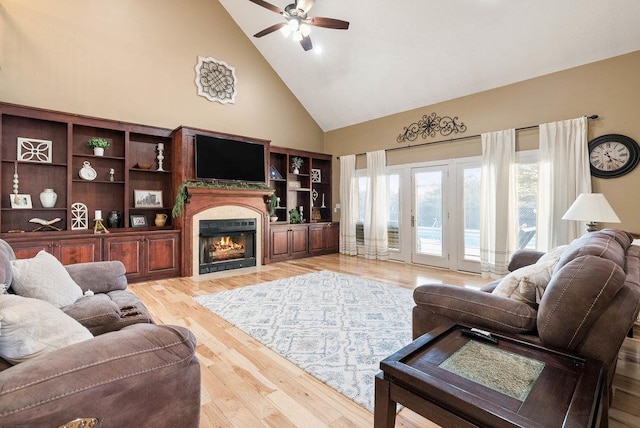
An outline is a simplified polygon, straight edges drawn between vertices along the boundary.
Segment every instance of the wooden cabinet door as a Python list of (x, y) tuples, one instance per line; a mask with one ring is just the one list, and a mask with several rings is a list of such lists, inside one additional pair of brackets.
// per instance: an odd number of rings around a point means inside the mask
[(301, 227), (292, 227), (290, 233), (291, 245), (291, 249), (290, 254), (295, 256), (296, 255), (308, 254), (308, 226), (303, 226)]
[(312, 252), (320, 251), (324, 250), (325, 246), (324, 227), (323, 225), (310, 225), (309, 228), (309, 251)]
[(61, 240), (53, 243), (55, 251), (54, 254), (61, 262), (64, 265), (79, 263), (101, 261), (101, 242), (99, 238), (89, 238), (85, 239), (77, 239)]
[(14, 252), (17, 259), (26, 259), (35, 257), (39, 251), (44, 250), (54, 255), (55, 257), (53, 242), (49, 241), (27, 242), (16, 242), (8, 241), (12, 248)]
[(324, 239), (325, 247), (328, 252), (337, 252), (339, 249), (339, 224), (333, 223), (324, 228)]
[(152, 274), (162, 273), (161, 274), (177, 273), (179, 269), (178, 240), (178, 234), (174, 235), (162, 234), (164, 235), (147, 235), (145, 246), (147, 273)]
[(270, 231), (270, 259), (276, 260), (288, 257), (289, 253), (289, 231), (288, 227), (283, 228), (277, 227), (272, 227)]
[(128, 279), (135, 279), (142, 276), (145, 272), (145, 268), (143, 264), (143, 251), (142, 247), (144, 243), (144, 236), (140, 235), (131, 235), (133, 236), (110, 237), (104, 239), (104, 260), (118, 260), (124, 263), (126, 275)]

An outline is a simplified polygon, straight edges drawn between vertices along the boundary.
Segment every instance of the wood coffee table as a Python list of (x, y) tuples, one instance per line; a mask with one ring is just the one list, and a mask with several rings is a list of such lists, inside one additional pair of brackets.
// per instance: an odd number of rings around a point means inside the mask
[[(478, 426), (497, 427), (528, 426), (545, 427), (590, 427), (598, 425), (601, 414), (600, 399), (604, 388), (602, 362), (549, 350), (536, 345), (497, 334), (491, 334), (499, 340), (497, 344), (463, 334), (464, 326), (447, 324), (428, 333), (379, 363), (382, 370), (375, 378), (375, 403), (374, 426), (378, 428), (395, 426), (396, 403), (400, 403), (431, 421), (446, 427), (463, 427)], [(479, 356), (491, 355), (520, 371), (531, 375), (526, 389), (505, 390), (502, 384), (493, 384), (495, 378), (506, 378), (506, 383), (519, 377), (497, 373), (495, 377), (484, 374), (485, 364), (466, 364)], [(461, 370), (455, 374), (450, 367), (455, 362), (454, 367)], [(466, 354), (471, 360), (463, 359)]]

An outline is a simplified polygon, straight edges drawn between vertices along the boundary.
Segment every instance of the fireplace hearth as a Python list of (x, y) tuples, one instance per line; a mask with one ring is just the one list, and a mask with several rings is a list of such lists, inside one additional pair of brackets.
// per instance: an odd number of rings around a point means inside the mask
[(256, 266), (256, 218), (242, 219), (204, 220), (199, 221), (199, 273), (203, 274), (247, 267)]

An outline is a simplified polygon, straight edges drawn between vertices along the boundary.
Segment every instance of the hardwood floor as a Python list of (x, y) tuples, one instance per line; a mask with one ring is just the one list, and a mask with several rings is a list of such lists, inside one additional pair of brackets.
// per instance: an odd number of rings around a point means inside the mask
[[(135, 284), (129, 286), (145, 303), (158, 323), (181, 325), (190, 328), (198, 340), (197, 354), (201, 364), (202, 380), (201, 427), (373, 427), (373, 414), (311, 376), (195, 302), (191, 297), (321, 270), (330, 270), (369, 278), (402, 286), (411, 289), (418, 285), (429, 283), (445, 283), (469, 287), (480, 287), (488, 281), (478, 276), (392, 262), (368, 261), (361, 258), (333, 254), (324, 256), (277, 263), (253, 269), (211, 275), (208, 279), (197, 281), (190, 278), (179, 278)], [(610, 427), (640, 427), (640, 328), (636, 327), (635, 338), (627, 338), (621, 350), (615, 376), (613, 405), (610, 411)], [(397, 417), (396, 427), (432, 427), (437, 425), (404, 408)]]

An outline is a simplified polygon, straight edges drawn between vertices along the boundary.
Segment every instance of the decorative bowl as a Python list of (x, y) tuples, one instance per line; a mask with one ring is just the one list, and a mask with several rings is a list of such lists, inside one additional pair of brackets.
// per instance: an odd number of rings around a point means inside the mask
[(137, 166), (140, 169), (146, 169), (144, 170), (150, 169), (152, 165), (147, 163), (138, 163)]

